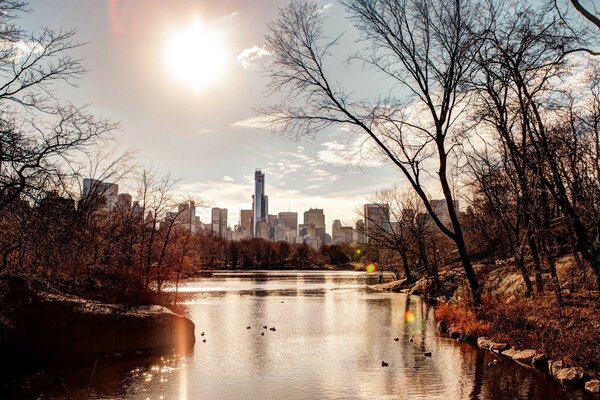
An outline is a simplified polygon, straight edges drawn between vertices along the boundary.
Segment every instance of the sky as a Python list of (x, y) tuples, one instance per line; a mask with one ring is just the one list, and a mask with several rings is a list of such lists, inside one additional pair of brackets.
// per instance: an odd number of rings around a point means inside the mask
[[(79, 80), (77, 88), (61, 88), (60, 96), (77, 104), (87, 104), (94, 113), (120, 123), (116, 134), (120, 151), (135, 150), (135, 158), (142, 166), (151, 166), (180, 179), (177, 189), (180, 194), (206, 202), (210, 206), (227, 208), (229, 224), (233, 227), (239, 221), (239, 209), (251, 209), (254, 170), (260, 167), (266, 175), (266, 193), (269, 197), (269, 214), (292, 210), (301, 214), (312, 207), (324, 209), (328, 232), (334, 219), (350, 225), (357, 219), (356, 211), (375, 190), (396, 184), (403, 185), (399, 172), (365, 150), (363, 137), (338, 128), (329, 130), (312, 139), (294, 141), (271, 132), (261, 123), (256, 110), (277, 100), (265, 94), (267, 78), (260, 73), (260, 61), (267, 56), (263, 49), (267, 25), (287, 2), (272, 0), (51, 0), (30, 0), (31, 12), (21, 17), (21, 24), (31, 31), (44, 26), (54, 29), (78, 28), (77, 40), (87, 43), (73, 54), (84, 58), (89, 72)], [(348, 82), (352, 89), (366, 96), (389, 89), (385, 81), (360, 66), (344, 63), (341, 56), (329, 63), (330, 70), (340, 82)], [(339, 51), (347, 51), (355, 46), (356, 35), (340, 4), (320, 1), (327, 18), (327, 34), (344, 34)], [(186, 66), (183, 53), (193, 53), (209, 82), (197, 82), (198, 76)], [(210, 209), (197, 210), (204, 222), (208, 221)], [(193, 39), (198, 37), (211, 43), (199, 45)], [(199, 37), (192, 34), (197, 27), (203, 32)]]

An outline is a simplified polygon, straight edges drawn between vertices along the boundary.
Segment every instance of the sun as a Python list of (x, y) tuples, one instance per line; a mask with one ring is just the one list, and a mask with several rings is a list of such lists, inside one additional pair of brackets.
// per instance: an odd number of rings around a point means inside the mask
[(196, 90), (203, 88), (222, 80), (226, 57), (226, 53), (221, 33), (208, 31), (201, 23), (195, 22), (183, 30), (173, 33), (167, 43), (165, 55), (169, 73), (173, 79)]

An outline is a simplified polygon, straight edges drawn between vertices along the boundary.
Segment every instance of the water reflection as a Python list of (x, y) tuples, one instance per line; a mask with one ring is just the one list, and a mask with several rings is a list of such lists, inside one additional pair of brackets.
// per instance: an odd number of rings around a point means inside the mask
[[(95, 364), (43, 371), (40, 379), (30, 375), (4, 388), (10, 394), (1, 398), (31, 398), (164, 399), (448, 399), (548, 399), (582, 399), (582, 393), (564, 391), (558, 384), (533, 370), (520, 367), (501, 358), (495, 367), (486, 366), (496, 356), (478, 351), (471, 346), (436, 336), (432, 309), (419, 298), (398, 294), (370, 293), (365, 290), (366, 281), (377, 281), (377, 276), (351, 272), (264, 272), (260, 273), (225, 273), (209, 278), (186, 282), (182, 287), (188, 314), (195, 322), (198, 341), (192, 352), (129, 360), (105, 357)], [(382, 368), (381, 361), (386, 361), (390, 366)]]

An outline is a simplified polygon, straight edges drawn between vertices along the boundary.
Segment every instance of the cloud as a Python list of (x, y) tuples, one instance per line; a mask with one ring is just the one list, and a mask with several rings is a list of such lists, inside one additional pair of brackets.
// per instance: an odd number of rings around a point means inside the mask
[(321, 186), (316, 184), (312, 184), (314, 185), (311, 185), (305, 188), (307, 190), (312, 190), (321, 188)]
[(223, 179), (226, 182), (232, 182), (235, 180), (232, 177), (228, 176), (224, 176)]
[(304, 151), (306, 149), (302, 146), (297, 146), (297, 152), (300, 153)]
[(319, 161), (323, 163), (335, 166), (342, 166), (379, 167), (384, 164), (378, 151), (372, 146), (371, 142), (360, 138), (356, 138), (349, 145), (340, 143), (336, 140), (328, 142), (322, 143), (323, 150), (318, 151), (317, 156)]
[(259, 129), (265, 129), (267, 130), (272, 128), (274, 123), (274, 117), (262, 115), (260, 116), (252, 117), (242, 120), (233, 122), (231, 125), (233, 127), (237, 127)]
[(251, 68), (252, 64), (256, 62), (262, 58), (270, 55), (269, 51), (263, 47), (259, 47), (256, 45), (245, 49), (237, 56), (237, 60), (241, 63), (243, 68), (246, 69)]
[(320, 8), (319, 12), (323, 12), (332, 7), (333, 5), (333, 3), (330, 3), (326, 4)]
[(205, 129), (200, 129), (198, 132), (198, 133), (205, 134), (217, 132), (215, 130), (211, 129), (207, 129), (203, 128)]
[(337, 180), (338, 178), (337, 176), (322, 169), (315, 169), (309, 173), (310, 178), (308, 180), (311, 182), (333, 182)]

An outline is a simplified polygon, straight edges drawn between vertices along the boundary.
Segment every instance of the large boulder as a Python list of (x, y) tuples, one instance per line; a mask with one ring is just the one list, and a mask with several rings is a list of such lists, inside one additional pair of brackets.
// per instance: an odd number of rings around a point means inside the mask
[(195, 340), (193, 322), (160, 305), (142, 306), (127, 306), (116, 304), (106, 304), (60, 293), (33, 289), (31, 283), (17, 277), (1, 277), (0, 282), (0, 301), (3, 307), (0, 311), (0, 352), (7, 356), (16, 355), (25, 359), (58, 356), (64, 357), (90, 354), (113, 353), (132, 353), (142, 350), (174, 349), (182, 352), (193, 344)]

